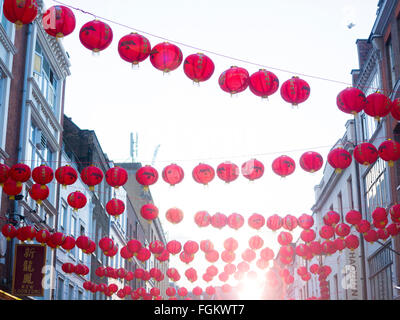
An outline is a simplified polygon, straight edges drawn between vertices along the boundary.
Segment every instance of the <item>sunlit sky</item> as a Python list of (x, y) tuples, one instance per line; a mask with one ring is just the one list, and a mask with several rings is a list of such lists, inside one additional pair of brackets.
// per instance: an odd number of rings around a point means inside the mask
[[(76, 11), (77, 26), (73, 34), (62, 40), (71, 62), (71, 76), (67, 79), (65, 113), (82, 129), (95, 130), (104, 152), (115, 162), (130, 161), (130, 132), (139, 133), (138, 161), (144, 165), (151, 164), (156, 146), (160, 145), (154, 166), (160, 173), (165, 166), (173, 162), (182, 166), (185, 171), (185, 180), (173, 189), (161, 179), (151, 190), (169, 240), (175, 239), (181, 241), (211, 239), (219, 251), (223, 251), (223, 240), (231, 236), (241, 241), (236, 263), (241, 261), (240, 254), (248, 245), (248, 239), (255, 234), (261, 235), (269, 246), (275, 249), (277, 235), (265, 228), (258, 232), (245, 227), (236, 232), (228, 227), (218, 230), (211, 227), (200, 229), (194, 224), (193, 217), (197, 211), (206, 210), (211, 214), (238, 212), (246, 218), (256, 212), (265, 216), (309, 213), (314, 201), (314, 186), (320, 182), (323, 170), (313, 174), (303, 171), (297, 162), (304, 151), (317, 151), (326, 159), (327, 152), (344, 133), (344, 123), (351, 117), (336, 109), (336, 94), (351, 83), (350, 70), (358, 68), (356, 39), (369, 37), (376, 15), (378, 0), (341, 0), (331, 1), (303, 0), (195, 1), (191, 0), (147, 1), (65, 0), (66, 3), (97, 15), (129, 26), (148, 38), (153, 46), (164, 41), (156, 36), (178, 42), (184, 57), (197, 52), (205, 52), (214, 62), (216, 67), (212, 78), (198, 87), (184, 75), (183, 66), (167, 75), (155, 69), (147, 59), (136, 70), (120, 58), (117, 49), (119, 39), (133, 30), (110, 23), (114, 33), (114, 42), (96, 57), (79, 43), (79, 28), (88, 21), (93, 20), (93, 16)], [(208, 53), (213, 52), (261, 65), (278, 76), (280, 84), (297, 74), (309, 83), (311, 90), (310, 98), (295, 109), (281, 98), (279, 91), (266, 100), (257, 97), (248, 90), (233, 97), (219, 89), (218, 78), (223, 71), (234, 65), (246, 68), (251, 74), (259, 70), (258, 66)], [(251, 183), (241, 176), (229, 185), (216, 178), (207, 187), (197, 184), (191, 177), (192, 169), (202, 161), (216, 168), (220, 162), (229, 160), (239, 165), (252, 158), (256, 158), (265, 164), (265, 174), (261, 179)], [(272, 173), (271, 162), (283, 153), (296, 160), (297, 170), (285, 180)], [(184, 270), (191, 266), (197, 267), (200, 281), (187, 287), (207, 286), (200, 278), (209, 263), (205, 261), (203, 253), (198, 253), (193, 263), (189, 266), (182, 265), (177, 258), (172, 258), (171, 265), (179, 267), (184, 280)], [(165, 211), (173, 206), (180, 207), (186, 216), (181, 224), (174, 226), (165, 220)], [(46, 8), (55, 5), (55, 1), (45, 0)], [(346, 26), (351, 22), (356, 25), (350, 29)], [(257, 270), (254, 261), (251, 270)], [(182, 44), (198, 48), (192, 49)]]

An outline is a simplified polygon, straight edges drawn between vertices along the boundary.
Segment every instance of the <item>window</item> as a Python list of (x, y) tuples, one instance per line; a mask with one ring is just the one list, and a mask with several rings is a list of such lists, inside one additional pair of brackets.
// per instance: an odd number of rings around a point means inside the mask
[(73, 300), (74, 294), (73, 296), (74, 286), (70, 284), (69, 285), (68, 296), (68, 300)]
[(54, 111), (55, 111), (57, 99), (56, 98), (57, 84), (57, 80), (54, 72), (50, 65), (48, 60), (45, 56), (43, 50), (38, 41), (37, 40), (36, 44), (33, 65), (34, 63), (34, 78), (40, 89), (44, 97), (52, 109)]
[(352, 179), (350, 176), (347, 181), (348, 198), (349, 200), (350, 209), (354, 209), (354, 201), (353, 192), (352, 183)]
[(342, 221), (344, 221), (343, 214), (343, 205), (342, 194), (340, 191), (337, 197), (338, 201), (338, 207), (339, 213), (341, 217)]
[(78, 300), (83, 300), (83, 291), (79, 290), (78, 291)]
[(392, 87), (393, 89), (396, 83), (396, 76), (395, 71), (394, 58), (392, 42), (391, 37), (389, 37), (386, 44), (386, 50), (388, 65), (387, 64), (388, 69), (389, 79), (388, 78), (391, 89)]
[(336, 296), (336, 300), (340, 300), (339, 297), (339, 291), (338, 276), (336, 273), (334, 276), (335, 292)]
[(391, 247), (390, 241), (386, 246), (382, 248), (372, 257), (368, 260), (370, 275), (369, 280), (370, 280), (372, 299), (375, 300), (392, 300), (393, 298), (392, 266), (393, 262), (392, 252), (388, 249)]
[[(71, 216), (70, 225), (70, 234), (72, 237), (77, 238), (76, 231), (76, 218), (73, 216)], [(70, 251), (70, 254), (75, 260), (76, 256), (76, 250), (80, 251), (82, 250), (78, 250), (76, 246)]]
[[(79, 259), (82, 263), (84, 260), (84, 254), (82, 250), (79, 250)], [(85, 234), (85, 229), (81, 224), (80, 229), (80, 236), (84, 236)]]
[(64, 292), (64, 280), (60, 277), (58, 278), (57, 289), (57, 300), (63, 300), (64, 298), (63, 294)]
[(65, 220), (68, 215), (68, 207), (64, 199), (62, 199), (62, 207), (60, 211), (59, 219), (59, 223), (60, 231), (65, 233), (66, 226), (65, 225)]
[(365, 189), (365, 194), (367, 214), (367, 219), (371, 222), (371, 215), (373, 210), (377, 207), (386, 207), (389, 203), (388, 194), (388, 190), (386, 174), (386, 167), (384, 161), (379, 158), (368, 172), (364, 179)]

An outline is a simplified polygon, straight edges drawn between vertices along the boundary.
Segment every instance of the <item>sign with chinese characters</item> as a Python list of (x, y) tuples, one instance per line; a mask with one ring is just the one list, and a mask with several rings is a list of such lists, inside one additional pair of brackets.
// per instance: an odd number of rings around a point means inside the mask
[(46, 247), (41, 245), (23, 244), (17, 244), (15, 249), (13, 278), (12, 293), (21, 296), (43, 296), (44, 292), (42, 284), (43, 275), (42, 270), (45, 265), (46, 255)]

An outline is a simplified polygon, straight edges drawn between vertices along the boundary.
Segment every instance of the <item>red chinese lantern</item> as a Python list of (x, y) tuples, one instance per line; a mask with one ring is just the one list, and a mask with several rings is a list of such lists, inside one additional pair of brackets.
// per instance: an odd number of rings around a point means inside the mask
[(390, 234), (386, 228), (381, 228), (383, 229), (378, 229), (377, 231), (378, 239), (385, 241), (388, 237), (389, 239)]
[(16, 26), (21, 27), (23, 25), (32, 23), (38, 15), (38, 10), (39, 8), (36, 0), (5, 0), (3, 6), (3, 13), (6, 18), (12, 23), (16, 24)]
[(231, 95), (236, 94), (242, 92), (248, 88), (249, 84), (249, 74), (247, 70), (243, 68), (235, 66), (233, 66), (229, 69), (224, 71), (220, 76), (218, 82), (222, 90), (231, 94)]
[(110, 251), (114, 246), (114, 242), (111, 238), (107, 237), (104, 237), (99, 240), (99, 247), (100, 247), (102, 251)]
[(322, 226), (319, 232), (319, 235), (324, 239), (329, 239), (333, 237), (335, 232), (335, 229), (331, 226), (323, 225), (325, 226)]
[(201, 250), (205, 253), (207, 253), (213, 250), (214, 250), (214, 244), (210, 241), (212, 240), (201, 240), (200, 243), (200, 250)]
[(387, 139), (387, 140), (381, 143), (378, 149), (379, 156), (382, 160), (387, 161), (389, 166), (393, 168), (394, 162), (400, 159), (400, 143), (397, 142), (390, 139)]
[(344, 239), (342, 238), (338, 238), (334, 240), (333, 241), (334, 245), (336, 249), (336, 250), (341, 251), (345, 249), (346, 247), (346, 243)]
[(221, 229), (227, 225), (227, 223), (228, 219), (226, 215), (221, 213), (217, 213), (212, 216), (211, 217), (211, 225), (216, 228), (219, 229)]
[(90, 165), (82, 170), (81, 175), (80, 175), (82, 180), (85, 184), (89, 186), (89, 190), (94, 191), (94, 187), (102, 182), (103, 178), (103, 172), (97, 167), (93, 165)]
[(229, 280), (229, 274), (226, 273), (226, 272), (222, 272), (218, 275), (218, 279), (222, 282), (225, 282)]
[(386, 228), (387, 232), (391, 235), (390, 236), (394, 237), (399, 234), (400, 230), (400, 229), (399, 225), (395, 223), (393, 223), (389, 224)]
[(136, 256), (139, 261), (144, 262), (151, 258), (151, 253), (147, 248), (143, 247), (138, 251), (138, 252)]
[(298, 219), (298, 223), (301, 228), (305, 229), (309, 229), (314, 225), (314, 221), (313, 217), (307, 214), (302, 214)]
[(198, 243), (194, 241), (189, 240), (184, 244), (183, 248), (184, 252), (185, 252), (190, 255), (193, 255), (198, 252), (199, 248), (199, 247)]
[(345, 218), (346, 222), (352, 225), (354, 225), (358, 224), (362, 220), (362, 216), (360, 212), (355, 210), (351, 210), (347, 212)]
[(241, 171), (243, 176), (251, 181), (258, 179), (262, 177), (264, 173), (264, 165), (259, 161), (255, 159), (252, 159), (242, 164)]
[(147, 165), (145, 166), (140, 168), (136, 173), (136, 179), (138, 183), (144, 186), (145, 190), (147, 190), (150, 185), (152, 185), (158, 181), (158, 171), (154, 168), (151, 166)]
[(400, 98), (397, 98), (393, 100), (391, 108), (390, 107), (391, 111), (390, 110), (392, 117), (398, 121), (400, 121)]
[(76, 24), (76, 20), (72, 10), (65, 6), (56, 5), (49, 8), (44, 14), (42, 18), (42, 24), (44, 29), (46, 33), (53, 37), (62, 38), (70, 34), (74, 31)]
[(236, 250), (237, 249), (239, 245), (237, 240), (231, 237), (229, 238), (227, 238), (224, 242), (224, 246), (225, 250), (232, 252)]
[(236, 272), (236, 266), (234, 264), (230, 263), (224, 266), (224, 272), (229, 275), (231, 275)]
[(81, 42), (83, 46), (90, 50), (94, 52), (99, 52), (107, 48), (111, 43), (113, 39), (113, 33), (111, 27), (107, 24), (103, 22), (96, 19), (87, 23), (83, 25), (80, 31), (79, 36)]
[(343, 223), (341, 223), (336, 226), (335, 231), (338, 236), (342, 238), (346, 237), (350, 232), (350, 228), (347, 224)]
[(213, 277), (217, 275), (218, 273), (218, 268), (213, 265), (212, 265), (208, 267), (207, 266), (206, 273)]
[(135, 239), (132, 239), (127, 242), (127, 246), (130, 252), (137, 254), (142, 247), (142, 246), (141, 242)]
[(176, 289), (172, 287), (168, 287), (166, 290), (166, 295), (170, 297), (175, 296), (176, 293)]
[(215, 172), (213, 168), (209, 165), (200, 163), (200, 164), (196, 166), (193, 170), (192, 175), (194, 180), (198, 183), (206, 185), (213, 180), (215, 176)]
[(14, 180), (10, 178), (4, 183), (3, 188), (3, 192), (8, 195), (10, 200), (14, 200), (16, 195), (20, 194), (22, 190), (22, 185), (19, 185), (18, 187), (18, 183)]
[(279, 86), (279, 81), (276, 75), (273, 73), (264, 69), (260, 69), (260, 70), (252, 74), (249, 79), (249, 87), (252, 93), (262, 98), (267, 98), (278, 90)]
[(16, 236), (19, 240), (23, 242), (26, 241), (32, 241), (35, 237), (37, 232), (35, 228), (32, 226), (25, 226), (17, 229), (17, 233)]
[(297, 227), (298, 223), (297, 218), (291, 215), (286, 215), (282, 220), (282, 227), (287, 230), (291, 231)]
[[(132, 261), (132, 257), (135, 255), (131, 252), (130, 252), (127, 246), (123, 246), (120, 251), (120, 254), (123, 259), (130, 261)], [(108, 252), (106, 251), (112, 250), (112, 248), (108, 250), (102, 250)]]
[(79, 248), (84, 252), (88, 249), (89, 249), (90, 244), (91, 240), (86, 236), (79, 236), (76, 240), (76, 246)]
[(315, 240), (316, 236), (316, 234), (314, 230), (310, 229), (306, 229), (301, 232), (300, 237), (304, 242), (309, 243)]
[(352, 251), (358, 248), (359, 244), (359, 240), (357, 236), (355, 235), (350, 235), (345, 238), (346, 246), (346, 247)]
[(326, 213), (323, 218), (323, 221), (325, 225), (334, 226), (340, 221), (340, 217), (339, 213), (338, 213), (334, 211), (330, 211)]
[(264, 241), (260, 236), (256, 235), (254, 236), (252, 236), (249, 240), (249, 247), (254, 250), (256, 250), (260, 249), (264, 245)]
[(161, 294), (159, 293), (161, 292), (159, 288), (155, 287), (154, 287), (150, 289), (150, 294), (155, 297)]
[(197, 83), (205, 81), (211, 78), (211, 77), (214, 72), (215, 66), (212, 60), (207, 56), (201, 53), (196, 53), (198, 54), (193, 54), (188, 56), (184, 61), (184, 72), (188, 78)]
[(370, 230), (370, 226), (371, 226), (369, 221), (367, 220), (361, 220), (355, 227), (357, 231), (364, 234)]
[(323, 249), (321, 243), (318, 241), (313, 241), (309, 244), (310, 250), (311, 248), (311, 252), (314, 256), (317, 255), (321, 255), (323, 251)]
[(208, 286), (205, 291), (209, 296), (211, 296), (215, 294), (216, 292), (215, 288), (212, 286)]
[(346, 150), (340, 147), (333, 149), (329, 152), (327, 159), (328, 163), (334, 168), (336, 173), (341, 173), (341, 171), (349, 167), (352, 161), (352, 158), (350, 153)]
[(243, 216), (237, 213), (233, 213), (228, 217), (228, 221), (227, 223), (229, 227), (235, 230), (237, 230), (241, 228), (244, 224), (245, 220), (244, 220)]
[(239, 175), (239, 169), (237, 165), (228, 161), (227, 162), (221, 163), (217, 168), (217, 175), (219, 178), (227, 183), (229, 183), (237, 179)]
[(371, 229), (369, 230), (364, 234), (364, 238), (367, 242), (372, 243), (377, 241), (378, 239), (378, 235), (376, 230)]
[(286, 102), (290, 103), (295, 106), (306, 101), (310, 94), (310, 87), (308, 83), (304, 80), (296, 76), (295, 76), (290, 79), (284, 82), (281, 87), (280, 92), (282, 97)]
[(19, 163), (12, 166), (9, 171), (9, 177), (16, 182), (17, 182), (17, 186), (21, 186), (22, 184), (23, 183), (29, 180), (31, 176), (31, 171), (30, 167), (22, 163)]
[(57, 248), (61, 246), (64, 242), (66, 237), (66, 235), (60, 232), (56, 232), (50, 235), (49, 241), (51, 241), (56, 247)]
[(265, 218), (260, 214), (255, 213), (251, 215), (248, 220), (248, 225), (252, 228), (258, 230), (262, 228), (265, 224)]
[(243, 261), (239, 263), (238, 262), (237, 269), (238, 271), (244, 273), (249, 271), (250, 270), (250, 266), (247, 262)]
[(288, 156), (283, 155), (275, 159), (272, 164), (272, 170), (278, 175), (282, 177), (286, 177), (294, 172), (296, 166), (294, 160)]
[(183, 215), (184, 217), (183, 211), (178, 208), (170, 208), (172, 209), (168, 209), (166, 213), (166, 218), (169, 222), (173, 224), (177, 224), (181, 222), (183, 219)]
[(281, 228), (282, 224), (282, 219), (279, 215), (275, 214), (271, 216), (267, 219), (266, 225), (270, 230), (275, 231)]
[[(275, 255), (274, 254), (273, 250), (267, 247), (260, 251), (260, 256), (263, 260), (268, 261), (273, 259)], [(292, 248), (290, 247), (285, 246), (281, 248), (286, 248), (280, 251), (284, 255), (288, 256), (293, 255), (293, 254), (294, 253), (290, 254), (290, 249), (286, 250), (288, 248)]]
[(53, 169), (48, 166), (43, 164), (42, 166), (36, 167), (32, 170), (32, 178), (34, 182), (40, 185), (45, 185), (49, 183), (53, 180), (54, 176)]
[(29, 191), (29, 194), (32, 199), (35, 200), (38, 205), (41, 205), (43, 201), (47, 199), (49, 195), (49, 189), (46, 185), (34, 184), (33, 184)]
[(186, 278), (191, 282), (195, 282), (196, 281), (198, 277), (197, 275), (197, 271), (193, 268), (190, 268), (186, 270), (185, 273)]
[(179, 256), (180, 260), (183, 262), (187, 264), (191, 263), (194, 259), (194, 254), (189, 254), (184, 251), (182, 251)]
[(259, 259), (256, 261), (256, 265), (259, 269), (263, 270), (265, 269), (269, 266), (269, 262), (263, 259)]
[(311, 274), (309, 273), (306, 274), (301, 276), (301, 278), (302, 280), (307, 282), (308, 281), (311, 279)]
[(313, 151), (310, 151), (303, 153), (301, 157), (299, 162), (302, 169), (307, 172), (313, 173), (319, 170), (320, 170), (323, 165), (323, 160), (322, 156), (318, 153)]
[(383, 221), (387, 219), (387, 213), (386, 209), (381, 207), (377, 207), (372, 213), (372, 216), (373, 220), (379, 221)]
[(373, 224), (377, 229), (381, 229), (385, 228), (388, 223), (388, 219), (386, 218), (382, 220), (373, 220)]
[(74, 238), (71, 236), (66, 236), (64, 242), (61, 246), (62, 248), (68, 252), (74, 248), (76, 244), (75, 238)]
[(348, 87), (340, 92), (337, 97), (336, 101), (338, 107), (342, 112), (355, 115), (364, 109), (366, 104), (366, 98), (364, 94), (360, 89), (352, 87)]
[(193, 288), (192, 293), (197, 296), (200, 296), (203, 292), (202, 288), (197, 286), (198, 287)]
[(149, 223), (150, 223), (158, 217), (159, 211), (157, 207), (150, 203), (148, 204), (143, 205), (140, 212), (142, 217)]
[(76, 170), (72, 167), (68, 165), (60, 167), (55, 171), (55, 178), (59, 184), (61, 184), (64, 188), (65, 186), (74, 184), (78, 178), (78, 175)]
[(379, 122), (381, 117), (384, 117), (390, 113), (392, 105), (392, 101), (386, 96), (385, 95), (378, 92), (374, 92), (376, 93), (369, 94), (366, 98), (366, 103), (364, 108), (364, 112), (368, 115), (375, 118)]
[(301, 266), (302, 267), (298, 267), (296, 271), (299, 276), (302, 276), (308, 273), (307, 267)]
[(79, 191), (75, 191), (77, 192), (70, 193), (67, 198), (67, 201), (70, 206), (76, 211), (82, 208), (86, 205), (87, 201), (87, 199), (85, 195), (81, 192)]
[(226, 263), (232, 263), (236, 258), (236, 254), (234, 252), (225, 250), (221, 253), (221, 260)]
[(211, 215), (206, 211), (200, 211), (195, 214), (194, 219), (195, 222), (198, 227), (204, 227), (208, 226), (211, 222)]
[(5, 182), (8, 180), (9, 176), (9, 170), (10, 168), (5, 164), (1, 164), (0, 162), (0, 187), (3, 187)]
[(253, 261), (256, 257), (256, 252), (251, 249), (245, 249), (245, 250), (242, 254), (241, 256), (243, 260), (249, 263)]
[(390, 215), (393, 221), (394, 218), (395, 220), (399, 218), (400, 218), (400, 204), (396, 204), (392, 206), (389, 210)]
[(8, 241), (16, 237), (17, 235), (17, 230), (13, 225), (9, 224), (4, 224), (2, 228), (2, 233), (7, 240)]
[(158, 44), (153, 47), (150, 53), (150, 61), (153, 66), (157, 69), (167, 73), (174, 70), (178, 68), (182, 62), (183, 56), (181, 50), (175, 45), (167, 42), (163, 42)]
[(162, 241), (156, 240), (152, 242), (151, 242), (149, 246), (149, 251), (155, 255), (159, 255), (164, 251), (165, 247), (165, 246)]
[(374, 163), (378, 158), (378, 151), (374, 145), (370, 143), (362, 143), (358, 145), (354, 148), (353, 154), (354, 158), (359, 164), (363, 165), (368, 166)]
[(118, 44), (118, 51), (121, 58), (126, 61), (133, 64), (131, 65), (136, 65), (143, 61), (147, 59), (150, 54), (151, 48), (151, 44), (147, 38), (137, 33), (131, 33), (121, 38)]
[(76, 269), (75, 267), (76, 266), (71, 263), (66, 263), (62, 264), (62, 269), (65, 273), (69, 274), (74, 273)]
[(175, 255), (181, 252), (182, 248), (182, 246), (180, 242), (176, 240), (172, 240), (167, 243), (166, 248), (170, 254)]
[(184, 172), (182, 168), (176, 164), (172, 164), (165, 167), (162, 172), (162, 176), (163, 180), (173, 186), (179, 183), (183, 180), (184, 176)]
[(88, 291), (92, 288), (94, 284), (93, 283), (89, 281), (85, 281), (83, 284), (83, 288)]
[(327, 240), (322, 243), (323, 250), (325, 254), (330, 255), (334, 254), (337, 250), (333, 241)]
[(115, 198), (114, 198), (107, 202), (106, 206), (106, 210), (109, 215), (117, 217), (122, 214), (125, 210), (125, 205), (123, 201)]
[(317, 274), (319, 269), (319, 265), (317, 264), (312, 264), (310, 267), (310, 272), (313, 274)]
[(128, 175), (127, 171), (123, 168), (117, 166), (107, 170), (105, 177), (106, 182), (112, 187), (116, 188), (117, 189), (125, 184), (128, 180)]

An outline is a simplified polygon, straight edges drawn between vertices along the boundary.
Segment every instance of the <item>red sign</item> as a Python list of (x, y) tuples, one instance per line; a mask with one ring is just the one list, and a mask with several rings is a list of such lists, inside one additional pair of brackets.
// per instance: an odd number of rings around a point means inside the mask
[(13, 278), (12, 293), (21, 296), (43, 296), (44, 290), (42, 283), (43, 275), (42, 270), (45, 264), (46, 256), (46, 247), (41, 245), (23, 244), (17, 244), (15, 249)]

